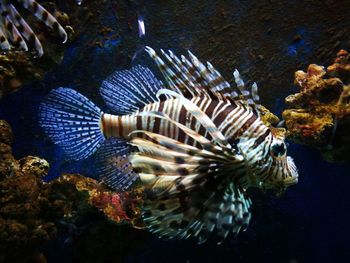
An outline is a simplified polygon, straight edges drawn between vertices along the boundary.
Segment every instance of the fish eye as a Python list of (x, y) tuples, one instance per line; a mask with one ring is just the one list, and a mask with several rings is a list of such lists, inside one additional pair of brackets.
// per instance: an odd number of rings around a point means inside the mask
[(272, 144), (270, 151), (272, 156), (275, 157), (279, 157), (283, 156), (286, 152), (286, 147), (285, 143), (274, 143), (276, 144)]

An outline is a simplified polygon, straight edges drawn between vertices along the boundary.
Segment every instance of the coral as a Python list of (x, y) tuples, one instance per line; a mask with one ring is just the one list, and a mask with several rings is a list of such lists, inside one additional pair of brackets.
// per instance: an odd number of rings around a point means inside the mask
[[(2, 0), (0, 3), (0, 10), (3, 14), (0, 17), (0, 36), (1, 40), (0, 49), (7, 51), (0, 54), (0, 99), (7, 94), (20, 88), (25, 84), (37, 80), (41, 79), (48, 70), (61, 61), (63, 57), (64, 45), (57, 45), (57, 41), (49, 41), (56, 37), (46, 28), (51, 28), (59, 32), (64, 42), (67, 38), (67, 34), (61, 25), (67, 25), (70, 21), (66, 14), (58, 12), (56, 6), (51, 2), (46, 3), (47, 7), (54, 13), (57, 19), (48, 11), (34, 1), (28, 0), (18, 1), (27, 9), (34, 14), (35, 19), (43, 20), (47, 13), (47, 19), (43, 21), (46, 27), (34, 22), (32, 16), (21, 18), (16, 8), (14, 1), (6, 1)], [(31, 46), (36, 50), (36, 56), (33, 56), (32, 52), (27, 52)], [(33, 29), (27, 24), (35, 24), (35, 30), (40, 34), (35, 34)], [(37, 9), (32, 7), (37, 5)], [(45, 52), (45, 56), (42, 56)]]
[[(82, 75), (91, 74), (84, 71), (87, 67), (81, 68), (81, 64), (87, 63), (91, 63), (91, 54), (97, 54), (102, 55), (101, 49), (105, 49), (110, 50), (103, 60), (99, 59), (93, 62), (96, 63), (101, 60), (102, 68), (107, 72), (103, 75), (108, 75), (113, 70), (115, 70), (115, 64), (104, 63), (106, 59), (111, 59), (111, 54), (115, 54), (122, 61), (127, 60), (126, 54), (119, 56), (121, 52), (117, 47), (121, 38), (119, 33), (124, 27), (117, 27), (117, 21), (114, 16), (116, 4), (107, 5), (105, 0), (86, 1), (80, 6), (78, 1), (57, 1), (41, 0), (40, 4), (45, 7), (65, 30), (70, 42), (80, 43), (82, 40), (84, 45), (74, 45), (74, 51), (71, 55), (66, 57), (69, 62), (64, 68), (67, 75), (74, 74), (74, 81), (81, 82), (84, 77), (79, 77), (73, 67), (78, 67)], [(42, 23), (37, 23), (37, 17), (30, 15), (24, 16), (27, 12), (23, 12), (23, 19), (31, 26), (43, 48), (44, 55), (40, 57), (39, 51), (35, 52), (37, 55), (33, 57), (33, 52), (28, 52), (19, 48), (12, 48), (11, 50), (0, 55), (0, 99), (11, 92), (19, 89), (24, 85), (43, 78), (44, 74), (54, 66), (61, 62), (67, 45), (60, 44), (65, 38), (64, 34), (58, 38), (56, 33), (47, 26)], [(117, 5), (117, 9), (121, 16), (128, 12), (128, 6), (125, 2)], [(17, 9), (21, 12), (21, 4), (32, 0), (22, 0), (18, 3), (13, 0), (7, 1), (12, 5), (16, 5)], [(112, 13), (112, 18), (105, 18), (105, 9)], [(36, 46), (28, 43), (29, 51)], [(64, 13), (56, 10), (63, 10), (69, 14)], [(0, 16), (0, 20), (5, 18)], [(125, 46), (124, 50), (129, 49)], [(100, 84), (100, 80), (96, 84)]]
[(280, 123), (280, 121), (278, 117), (271, 112), (265, 107), (263, 105), (259, 105), (259, 107), (260, 117), (263, 123), (270, 128), (271, 131), (277, 136), (281, 137), (285, 136), (286, 131), (284, 128), (278, 127)]
[(139, 207), (141, 200), (141, 191), (136, 190), (132, 192), (125, 192), (117, 193), (110, 190), (105, 185), (100, 183), (93, 179), (89, 178), (76, 174), (63, 174), (58, 181), (62, 182), (66, 182), (74, 185), (76, 189), (80, 192), (86, 191), (87, 195), (87, 202), (94, 207), (99, 209), (109, 219), (117, 223), (128, 222), (132, 223), (137, 222), (140, 216), (140, 212)]
[(23, 51), (12, 51), (5, 54), (0, 54), (0, 99), (7, 94), (17, 90), (27, 83), (40, 79), (44, 76), (45, 72), (60, 60), (61, 60), (63, 50), (52, 49), (50, 52), (51, 57), (46, 57), (40, 60), (40, 63), (36, 63), (32, 57), (27, 53)]
[(130, 223), (135, 226), (139, 226), (140, 213), (139, 209), (140, 195), (137, 191), (133, 192), (117, 193), (111, 191), (104, 185), (94, 180), (77, 174), (63, 175), (58, 179), (45, 184), (42, 179), (48, 173), (49, 165), (47, 161), (38, 157), (29, 156), (16, 160), (12, 153), (11, 145), (13, 137), (10, 125), (6, 121), (0, 120), (0, 256), (0, 262), (9, 262), (18, 261), (25, 262), (29, 260), (40, 259), (45, 260), (45, 256), (39, 251), (39, 247), (63, 233), (71, 232), (72, 228), (63, 226), (74, 226), (85, 218), (89, 214), (100, 215), (104, 226), (107, 221), (111, 223)]
[(340, 161), (350, 162), (350, 139), (347, 133), (350, 128), (350, 107), (349, 102), (350, 88), (349, 84), (350, 76), (350, 55), (344, 50), (340, 50), (333, 64), (326, 69), (324, 67), (314, 64), (309, 65), (307, 72), (299, 71), (295, 72), (295, 84), (299, 86), (301, 92), (288, 96), (285, 100), (289, 107), (282, 114), (284, 120), (287, 128), (287, 136), (294, 142), (313, 146), (319, 149), (322, 153), (325, 159), (331, 162)]
[[(57, 234), (57, 229), (54, 222), (56, 218), (62, 217), (66, 210), (69, 210), (70, 203), (62, 202), (60, 206), (56, 205), (59, 199), (54, 200), (50, 200), (50, 193), (48, 185), (42, 183), (42, 177), (47, 174), (49, 165), (46, 161), (37, 157), (28, 156), (16, 161), (12, 153), (10, 144), (13, 140), (10, 126), (4, 121), (0, 121), (0, 207), (0, 254), (4, 257), (4, 261), (20, 256), (23, 261), (28, 257), (36, 256), (41, 257), (36, 252), (36, 247), (44, 242), (53, 238)], [(21, 255), (15, 255), (21, 250)]]

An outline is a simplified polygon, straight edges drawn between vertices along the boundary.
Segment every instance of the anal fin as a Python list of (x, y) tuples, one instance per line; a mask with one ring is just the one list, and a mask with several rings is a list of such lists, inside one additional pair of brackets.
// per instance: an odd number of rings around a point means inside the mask
[(101, 147), (96, 153), (95, 160), (96, 174), (101, 181), (105, 183), (110, 187), (118, 191), (124, 191), (128, 189), (139, 177), (133, 170), (127, 156), (131, 151), (130, 146), (125, 142), (127, 141), (111, 138), (103, 143)]

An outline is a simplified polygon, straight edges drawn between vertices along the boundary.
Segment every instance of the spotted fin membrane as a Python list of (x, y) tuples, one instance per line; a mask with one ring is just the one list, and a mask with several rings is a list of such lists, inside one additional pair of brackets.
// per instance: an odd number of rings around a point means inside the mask
[[(0, 20), (0, 49), (5, 51), (10, 50), (13, 46), (25, 51), (28, 51), (28, 46), (34, 48), (38, 56), (41, 57), (44, 53), (41, 42), (31, 28), (17, 10), (12, 1), (10, 0), (0, 0), (0, 11), (1, 15)], [(32, 13), (33, 13), (36, 18), (42, 22), (48, 27), (57, 32), (62, 38), (64, 43), (66, 42), (68, 37), (66, 32), (53, 15), (49, 13), (46, 9), (37, 2), (33, 0), (17, 0), (21, 5)]]

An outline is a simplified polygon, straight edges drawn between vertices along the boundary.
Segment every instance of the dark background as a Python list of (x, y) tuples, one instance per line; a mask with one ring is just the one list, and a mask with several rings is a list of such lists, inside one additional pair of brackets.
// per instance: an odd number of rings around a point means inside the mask
[[(48, 73), (43, 81), (34, 83), (2, 99), (0, 106), (0, 119), (6, 119), (12, 126), (15, 137), (14, 154), (18, 158), (28, 155), (36, 155), (46, 158), (51, 164), (50, 173), (46, 180), (56, 178), (62, 172), (78, 172), (93, 176), (89, 161), (76, 163), (68, 161), (60, 150), (45, 137), (36, 122), (37, 108), (42, 98), (53, 88), (60, 86), (72, 87), (86, 95), (104, 109), (98, 90), (102, 80), (115, 70), (128, 67), (132, 64), (142, 63), (151, 64), (140, 51), (145, 44), (156, 48), (171, 49), (176, 53), (182, 53), (189, 49), (203, 61), (210, 61), (231, 82), (233, 68), (238, 68), (247, 83), (258, 82), (262, 104), (278, 115), (283, 111), (284, 98), (297, 90), (293, 83), (295, 70), (304, 69), (310, 64), (330, 65), (338, 49), (350, 49), (350, 1), (231, 1), (147, 0), (141, 1), (101, 1), (98, 18), (103, 25), (108, 25), (119, 38), (113, 39), (104, 38), (100, 46), (86, 46), (88, 42), (99, 37), (100, 32), (91, 29), (69, 43), (62, 63)], [(113, 262), (113, 237), (117, 242), (130, 242), (131, 247), (142, 240), (143, 245), (139, 245), (122, 259), (126, 262), (288, 262), (347, 262), (350, 257), (350, 196), (349, 192), (350, 178), (349, 165), (325, 163), (316, 150), (290, 143), (289, 154), (294, 157), (300, 173), (300, 181), (279, 198), (272, 195), (253, 191), (253, 217), (248, 230), (235, 238), (231, 237), (221, 246), (209, 242), (199, 246), (194, 241), (162, 241), (151, 235), (138, 231), (128, 238), (128, 229), (115, 236), (100, 240), (102, 246), (89, 250), (87, 245), (76, 260), (83, 262)], [(75, 243), (66, 245), (58, 240), (46, 248), (49, 262), (64, 262), (72, 260)], [(137, 29), (137, 14), (144, 16), (146, 27), (146, 37), (139, 39)], [(82, 4), (88, 6), (88, 0)]]

